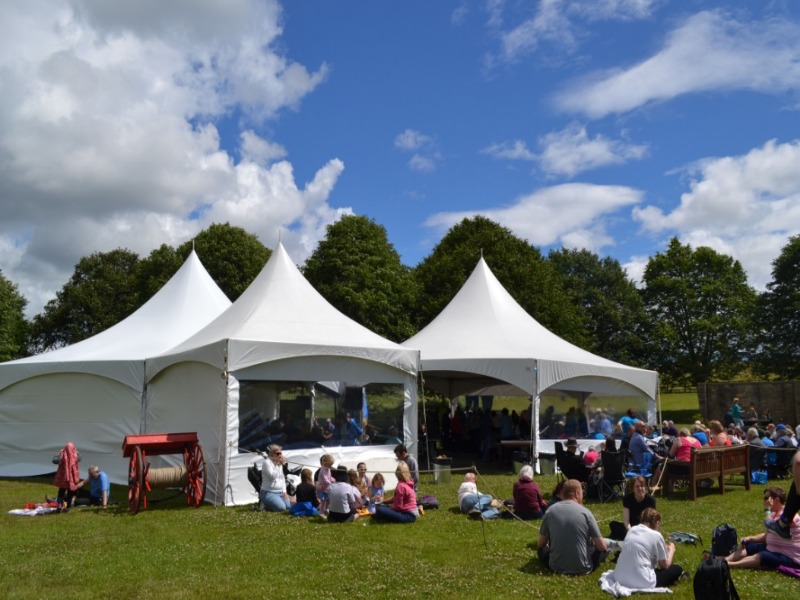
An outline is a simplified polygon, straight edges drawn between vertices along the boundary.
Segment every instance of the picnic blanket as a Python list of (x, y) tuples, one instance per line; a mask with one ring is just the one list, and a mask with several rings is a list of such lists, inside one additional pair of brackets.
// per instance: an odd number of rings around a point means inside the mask
[(25, 505), (22, 509), (13, 509), (9, 511), (9, 514), (26, 516), (36, 516), (46, 514), (57, 511), (57, 503), (42, 503), (38, 504), (30, 503)]
[(610, 570), (603, 573), (600, 577), (599, 581), (602, 591), (603, 591), (617, 598), (630, 596), (634, 593), (672, 593), (671, 589), (665, 587), (661, 587), (642, 589), (638, 589), (628, 588), (618, 583), (614, 577), (614, 571)]

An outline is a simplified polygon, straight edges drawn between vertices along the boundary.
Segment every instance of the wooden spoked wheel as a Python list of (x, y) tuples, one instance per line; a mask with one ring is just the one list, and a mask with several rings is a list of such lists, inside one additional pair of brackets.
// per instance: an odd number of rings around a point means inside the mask
[(129, 463), (128, 488), (128, 499), (129, 509), (131, 513), (135, 514), (139, 513), (144, 485), (144, 469), (142, 452), (140, 448), (136, 447), (131, 454)]
[(206, 468), (203, 451), (200, 445), (197, 444), (185, 450), (185, 462), (187, 470), (187, 485), (186, 489), (187, 499), (187, 504), (193, 506), (198, 507), (203, 502), (206, 491), (207, 477)]

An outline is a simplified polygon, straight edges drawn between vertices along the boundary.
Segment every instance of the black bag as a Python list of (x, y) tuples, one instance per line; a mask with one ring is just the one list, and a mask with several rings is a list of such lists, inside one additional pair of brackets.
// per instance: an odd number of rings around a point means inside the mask
[(694, 576), (693, 583), (694, 596), (696, 600), (740, 600), (731, 576), (727, 561), (713, 556), (701, 562)]
[(254, 488), (257, 494), (260, 493), (262, 482), (262, 475), (261, 471), (258, 467), (257, 461), (247, 469), (247, 476), (249, 481)]
[(714, 556), (725, 557), (737, 550), (738, 540), (736, 529), (732, 526), (726, 523), (718, 526), (713, 530), (712, 537), (711, 554)]

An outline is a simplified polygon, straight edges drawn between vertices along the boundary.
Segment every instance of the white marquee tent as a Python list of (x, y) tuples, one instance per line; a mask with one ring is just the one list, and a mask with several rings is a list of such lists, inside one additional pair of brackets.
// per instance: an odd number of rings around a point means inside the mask
[(544, 393), (557, 393), (587, 398), (593, 394), (621, 397), (629, 396), (646, 399), (648, 422), (655, 422), (658, 376), (656, 372), (631, 367), (602, 358), (569, 343), (543, 327), (520, 306), (500, 283), (481, 256), (475, 269), (458, 293), (438, 316), (421, 331), (403, 343), (406, 347), (419, 349), (421, 354), (421, 370), (425, 385), (451, 399), (464, 395), (529, 395), (533, 400), (533, 452), (553, 452), (553, 441), (538, 440), (540, 399)]
[[(327, 302), (300, 273), (280, 243), (264, 269), (236, 302), (224, 313), (202, 330), (165, 354), (147, 360), (147, 387), (145, 417), (145, 432), (178, 431), (197, 431), (206, 458), (208, 486), (206, 499), (216, 504), (242, 504), (256, 501), (256, 495), (246, 476), (246, 469), (257, 459), (256, 455), (239, 446), (241, 403), (244, 387), (260, 381), (266, 386), (275, 384), (271, 399), (263, 400), (270, 413), (261, 416), (274, 420), (280, 413), (278, 386), (282, 382), (301, 382), (313, 389), (316, 382), (335, 382), (360, 385), (372, 382), (395, 385), (402, 395), (403, 413), (403, 436), (414, 454), (417, 428), (416, 391), (419, 353), (384, 339), (348, 318)], [(390, 445), (300, 448), (284, 452), (291, 463), (316, 467), (323, 452), (332, 453), (338, 462), (353, 467), (360, 460), (366, 461), (371, 470), (394, 471), (396, 461)], [(309, 399), (311, 415), (314, 409), (313, 400)]]
[(82, 474), (92, 464), (98, 464), (115, 483), (127, 483), (127, 460), (122, 457), (122, 443), (125, 435), (140, 433), (144, 384), (145, 359), (163, 352), (181, 342), (223, 312), (231, 303), (209, 275), (193, 251), (178, 271), (149, 301), (120, 323), (86, 340), (46, 353), (0, 364), (0, 476), (29, 476), (55, 471), (51, 459), (68, 440), (74, 442), (82, 456)]

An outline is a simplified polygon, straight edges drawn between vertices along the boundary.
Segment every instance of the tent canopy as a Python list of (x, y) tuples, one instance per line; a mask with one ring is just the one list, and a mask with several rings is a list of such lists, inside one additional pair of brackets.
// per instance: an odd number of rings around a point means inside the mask
[(654, 421), (658, 382), (657, 372), (627, 366), (595, 355), (568, 342), (543, 327), (520, 306), (500, 283), (482, 257), (461, 289), (440, 314), (425, 328), (402, 344), (407, 347), (420, 349), (422, 373), (425, 385), (452, 399), (462, 395), (528, 395), (535, 399), (533, 420), (538, 422), (538, 400), (544, 393), (563, 392), (585, 397), (591, 393), (612, 396), (646, 397), (648, 401), (648, 419)]
[(55, 470), (49, 459), (68, 441), (73, 441), (79, 449), (86, 467), (93, 463), (100, 465), (114, 482), (127, 482), (127, 473), (121, 454), (121, 444), (125, 435), (140, 432), (145, 359), (169, 349), (221, 314), (231, 303), (209, 275), (193, 251), (178, 271), (149, 301), (120, 323), (86, 340), (46, 353), (0, 364), (0, 476), (35, 475)]
[[(197, 431), (204, 449), (210, 473), (209, 500), (217, 504), (240, 504), (254, 501), (254, 493), (246, 478), (246, 470), (255, 457), (238, 443), (244, 414), (244, 385), (264, 410), (258, 410), (257, 418), (267, 421), (280, 420), (281, 401), (274, 391), (276, 382), (299, 382), (311, 391), (317, 381), (347, 384), (370, 382), (392, 384), (398, 388), (403, 408), (403, 435), (406, 440), (416, 439), (416, 376), (419, 364), (419, 352), (401, 346), (381, 337), (342, 314), (322, 297), (301, 274), (280, 243), (262, 271), (231, 307), (203, 329), (168, 352), (146, 360), (147, 388), (145, 415), (145, 431)], [(284, 454), (318, 466), (320, 454), (333, 450), (319, 446), (314, 449)], [(375, 467), (395, 469), (394, 454), (385, 448), (377, 453), (386, 461), (382, 467), (374, 446), (370, 446)], [(351, 462), (366, 449), (354, 448), (336, 450), (337, 458)], [(307, 409), (313, 414), (314, 404), (307, 404), (301, 419), (308, 419)]]

